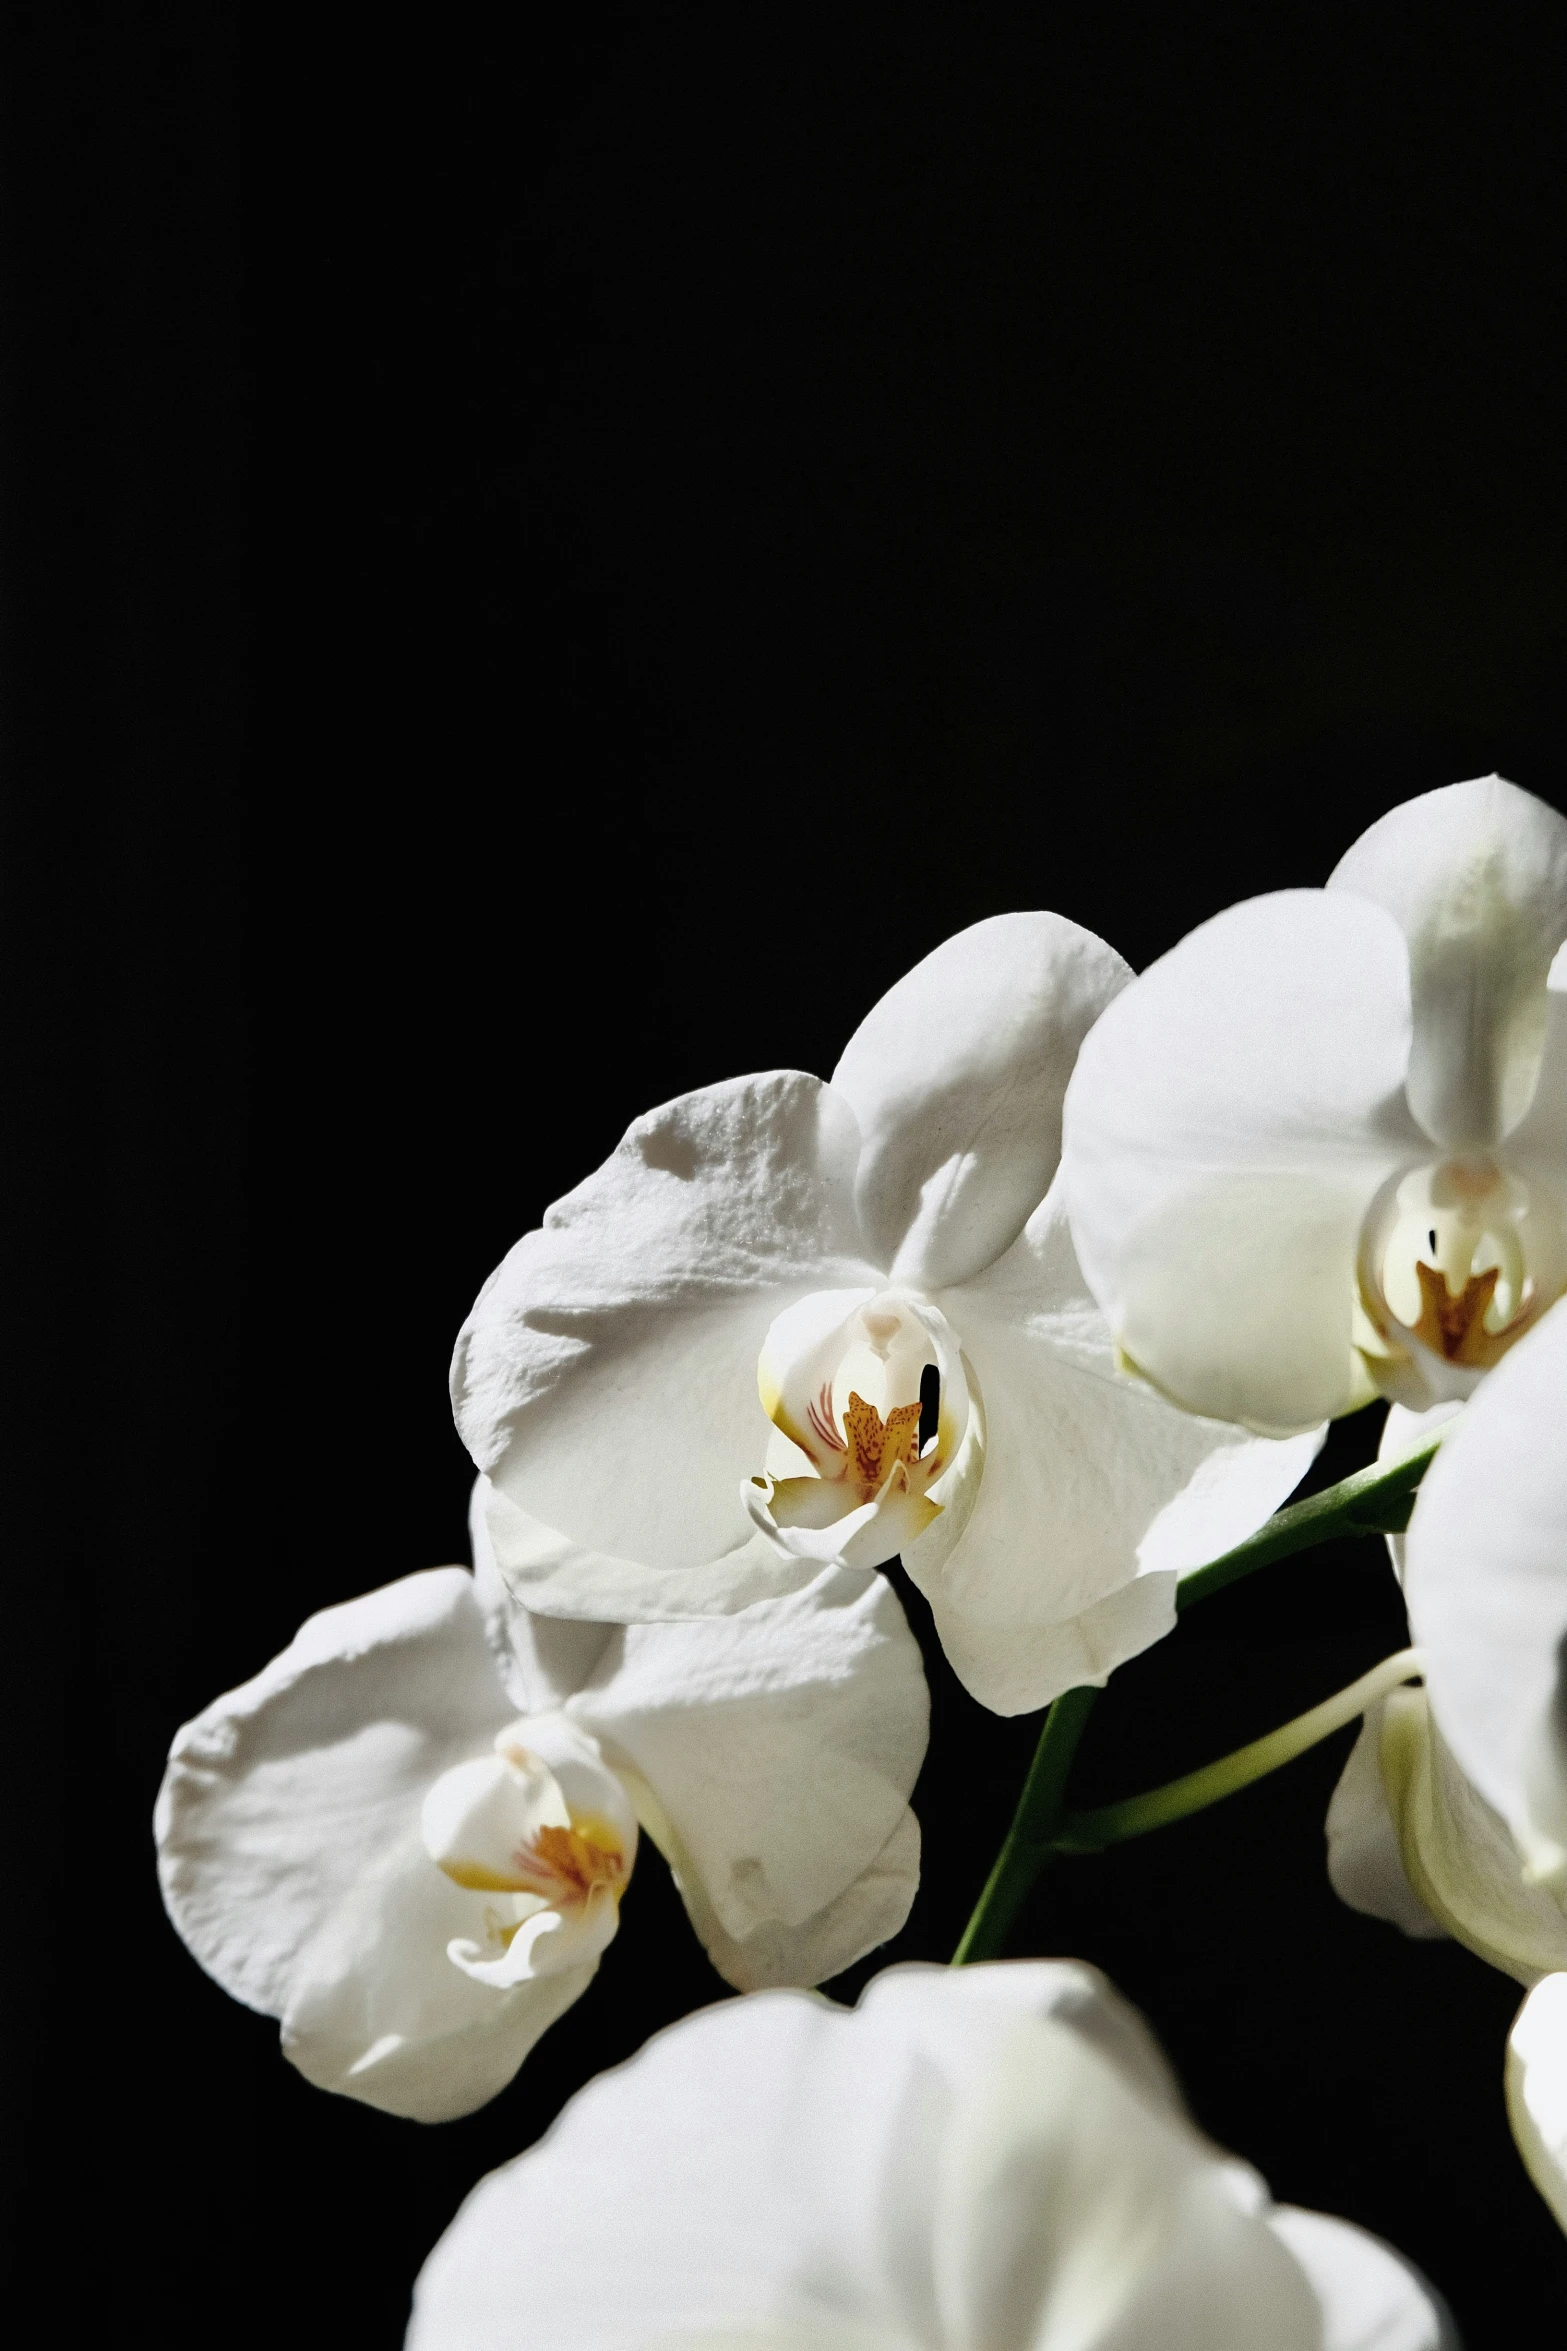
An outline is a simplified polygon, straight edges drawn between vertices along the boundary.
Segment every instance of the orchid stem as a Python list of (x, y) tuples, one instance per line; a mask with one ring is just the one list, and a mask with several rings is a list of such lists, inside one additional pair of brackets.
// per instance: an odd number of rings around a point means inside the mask
[(1411, 1647), (1397, 1653), (1314, 1708), (1213, 1763), (1141, 1795), (1091, 1810), (1070, 1813), (1061, 1821), (1053, 1841), (1056, 1852), (1073, 1854), (1097, 1852), (1200, 1811), (1285, 1765), (1364, 1712), (1395, 1687), (1423, 1671), (1422, 1652)]
[(1273, 1561), (1340, 1536), (1401, 1533), (1407, 1527), (1418, 1488), (1439, 1445), (1456, 1423), (1449, 1419), (1408, 1452), (1389, 1463), (1380, 1462), (1276, 1513), (1257, 1533), (1214, 1560), (1181, 1575), (1174, 1602), (1179, 1612)]
[(1099, 1690), (1087, 1685), (1065, 1691), (1051, 1703), (1008, 1833), (951, 1962), (956, 1966), (999, 1956), (1011, 1925), (1037, 1877), (1053, 1857), (1054, 1838), (1064, 1812), (1067, 1774)]
[[(997, 1957), (1029, 1889), (1058, 1853), (1094, 1851), (1196, 1811), (1272, 1771), (1366, 1709), (1385, 1690), (1418, 1670), (1417, 1652), (1404, 1651), (1317, 1708), (1197, 1773), (1117, 1805), (1066, 1815), (1066, 1780), (1098, 1689), (1086, 1685), (1064, 1691), (1050, 1706), (1007, 1836), (954, 1955), (953, 1966)], [(1391, 1463), (1378, 1463), (1276, 1513), (1258, 1532), (1229, 1551), (1180, 1577), (1174, 1600), (1178, 1612), (1278, 1559), (1341, 1536), (1401, 1533), (1409, 1523), (1417, 1490), (1439, 1445), (1455, 1424), (1451, 1419)]]

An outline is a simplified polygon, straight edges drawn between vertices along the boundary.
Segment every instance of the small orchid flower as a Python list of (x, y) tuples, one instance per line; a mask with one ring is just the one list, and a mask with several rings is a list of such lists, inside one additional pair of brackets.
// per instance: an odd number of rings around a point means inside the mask
[(501, 1572), (526, 1605), (549, 1614), (648, 1620), (738, 1609), (814, 1577), (829, 1560), (870, 1571), (901, 1553), (960, 1676), (996, 1712), (1029, 1711), (1074, 1683), (1095, 1682), (1170, 1629), (1176, 1573), (1243, 1539), (1285, 1496), (1308, 1467), (1316, 1437), (1273, 1445), (1186, 1415), (1116, 1377), (1110, 1337), (1083, 1283), (1053, 1183), (1063, 1094), (1081, 1038), (1130, 975), (1108, 946), (1058, 916), (998, 917), (950, 939), (896, 985), (855, 1032), (828, 1085), (801, 1072), (771, 1072), (697, 1090), (636, 1121), (610, 1159), (517, 1244), (483, 1290), (456, 1345), (452, 1393), (459, 1427), (492, 1492), (511, 1507), (490, 1526)]
[(1306, 1427), (1383, 1394), (1415, 1410), (1464, 1397), (1567, 1287), (1567, 971), (1550, 972), (1567, 930), (1567, 821), (1498, 776), (1433, 791), (1390, 811), (1350, 848), (1323, 891), (1289, 890), (1234, 906), (1194, 932), (1118, 997), (1085, 1046), (1066, 1099), (1063, 1175), (1078, 1254), (1127, 1360), (1185, 1407), (1275, 1432)]
[(475, 1512), (477, 1574), (453, 1566), (413, 1575), (309, 1619), (288, 1649), (250, 1683), (218, 1700), (177, 1736), (156, 1813), (161, 1875), (170, 1916), (200, 1963), (234, 1996), (281, 2019), (284, 2052), (313, 2083), (430, 2122), (472, 2111), (506, 2086), (539, 2036), (585, 1991), (615, 1930), (643, 1826), (664, 1851), (713, 1965), (736, 1986), (813, 1983), (835, 1974), (902, 1926), (918, 1882), (919, 1834), (906, 1802), (923, 1756), (929, 1707), (917, 1648), (890, 1587), (829, 1566), (810, 1587), (728, 1618), (634, 1628), (530, 1619), (506, 1598)]
[(1567, 2230), (1567, 1450), (1567, 1305), (1558, 1305), (1502, 1364), (1453, 1430), (1424, 1481), (1405, 1543), (1405, 1581), (1412, 1626), (1426, 1655), (1427, 1691), (1396, 1694), (1367, 1722), (1335, 1794), (1328, 1818), (1331, 1876), (1343, 1899), (1414, 1934), (1449, 1933), (1529, 1989), (1509, 2039), (1506, 2089), (1515, 2136), (1535, 2183)]
[(479, 2184), (429, 2258), (416, 2287), (408, 2351), (515, 2351), (545, 2343), (602, 2351), (678, 2344), (834, 2351), (1255, 2351), (1439, 2351), (1454, 2341), (1435, 2296), (1398, 2256), (1348, 2223), (1272, 2203), (1262, 2179), (1197, 2133), (1148, 2028), (1093, 1970), (1070, 1962), (1012, 1962), (957, 1971), (905, 1966), (878, 1977), (853, 2013), (783, 1992), (705, 2011), (656, 2036), (634, 2060), (581, 2090), (543, 2143)]

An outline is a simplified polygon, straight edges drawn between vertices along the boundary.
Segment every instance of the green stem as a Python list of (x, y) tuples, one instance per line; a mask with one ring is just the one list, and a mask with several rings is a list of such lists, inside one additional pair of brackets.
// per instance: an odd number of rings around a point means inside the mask
[[(1058, 1852), (1090, 1850), (1195, 1810), (1272, 1769), (1372, 1703), (1367, 1697), (1268, 1760), (1245, 1770), (1245, 1759), (1261, 1754), (1353, 1697), (1351, 1690), (1204, 1772), (1123, 1805), (1071, 1816), (1072, 1843), (1057, 1834), (1063, 1822), (1067, 1776), (1098, 1690), (1081, 1686), (1064, 1692), (1051, 1705), (1005, 1841), (957, 1949), (952, 1965), (996, 1957), (1029, 1889)], [(1454, 1423), (1449, 1421), (1400, 1458), (1358, 1472), (1316, 1495), (1284, 1508), (1245, 1543), (1179, 1578), (1175, 1603), (1178, 1612), (1277, 1559), (1343, 1535), (1397, 1533), (1407, 1528), (1416, 1491), (1440, 1443)], [(1161, 1803), (1211, 1780), (1212, 1791), (1116, 1830), (1089, 1844), (1078, 1841), (1085, 1826)], [(1215, 1779), (1233, 1768), (1242, 1770), (1239, 1778)]]
[(1418, 1487), (1440, 1443), (1456, 1423), (1449, 1420), (1392, 1463), (1378, 1463), (1276, 1513), (1257, 1533), (1216, 1559), (1184, 1574), (1177, 1585), (1176, 1608), (1183, 1610), (1270, 1562), (1342, 1535), (1400, 1533), (1407, 1527)]
[(1143, 1794), (1104, 1807), (1071, 1813), (1062, 1821), (1053, 1841), (1061, 1853), (1094, 1853), (1197, 1812), (1280, 1768), (1361, 1714), (1393, 1688), (1422, 1671), (1422, 1652), (1410, 1647), (1386, 1659), (1355, 1682), (1295, 1719), (1211, 1764)]
[(1052, 1843), (1063, 1813), (1068, 1772), (1099, 1689), (1086, 1686), (1066, 1690), (1051, 1703), (1008, 1833), (952, 1960), (954, 1966), (997, 1957), (1025, 1896), (1052, 1856)]

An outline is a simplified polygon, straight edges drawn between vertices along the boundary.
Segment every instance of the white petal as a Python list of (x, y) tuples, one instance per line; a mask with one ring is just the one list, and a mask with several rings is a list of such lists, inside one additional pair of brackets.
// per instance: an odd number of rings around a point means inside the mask
[[(172, 1919), (199, 1960), (234, 1997), (275, 2016), (286, 2008), (299, 1953), (342, 1899), (392, 1851), (418, 1843), (418, 1812), (429, 1784), (451, 1765), (483, 1751), (513, 1714), (489, 1657), (471, 1576), (455, 1566), (414, 1575), (306, 1620), (290, 1647), (248, 1683), (217, 1700), (176, 1736), (156, 1813), (161, 1879)], [(424, 1872), (446, 1885), (420, 1848)]]
[[(751, 1540), (739, 1499), (740, 1481), (756, 1468), (769, 1430), (756, 1393), (756, 1359), (770, 1323), (786, 1304), (812, 1290), (877, 1282), (862, 1255), (852, 1193), (859, 1137), (849, 1108), (816, 1078), (780, 1071), (699, 1090), (637, 1120), (610, 1159), (517, 1244), (481, 1294), (458, 1340), (451, 1380), (459, 1427), (480, 1469), (524, 1512), (584, 1550), (662, 1570), (700, 1569)], [(713, 1605), (742, 1605), (720, 1588)]]
[(281, 2023), (284, 2054), (313, 2084), (407, 2118), (436, 2123), (473, 2111), (504, 2089), (542, 2034), (586, 1988), (597, 1967), (591, 1953), (569, 1970), (502, 1990), (475, 1978), (451, 1960), (453, 1943), (479, 1949), (491, 1941), (486, 1913), (521, 1898), (485, 1897), (456, 1888), (430, 1861), (415, 1833), (348, 1892), (297, 1956)]
[(1407, 1083), (1410, 1106), (1428, 1133), (1450, 1149), (1491, 1145), (1521, 1120), (1535, 1092), (1544, 1035), (1546, 973), (1567, 932), (1567, 820), (1534, 797), (1495, 775), (1432, 791), (1390, 810), (1352, 846), (1330, 877), (1329, 888), (1357, 893), (1388, 909), (1409, 940), (1414, 1029)]
[(1491, 1372), (1426, 1474), (1406, 1540), (1406, 1583), (1413, 1634), (1428, 1656), (1427, 1686), (1437, 1726), (1463, 1771), (1508, 1825), (1537, 1876), (1567, 1901), (1567, 1713), (1563, 1663), (1567, 1632), (1567, 1450), (1561, 1439), (1567, 1408), (1567, 1305), (1558, 1304)]
[(1132, 978), (1128, 965), (1103, 942), (1057, 914), (1031, 913), (994, 917), (947, 940), (883, 996), (851, 1038), (831, 1081), (854, 1109), (864, 1141), (855, 1193), (871, 1253), (900, 1280), (928, 1289), (965, 1281), (1008, 1248), (1050, 1184), (1059, 1155), (1061, 1102), (1080, 1042), (1106, 1004)]
[(1560, 1192), (1567, 1169), (1567, 950), (1559, 950), (1548, 977), (1544, 1011), (1544, 1030), (1539, 1075), (1527, 1113), (1507, 1138), (1505, 1156), (1508, 1167), (1529, 1180)]
[(848, 1890), (877, 1861), (900, 1822), (926, 1750), (928, 1699), (918, 1647), (886, 1580), (830, 1567), (809, 1589), (728, 1617), (626, 1628), (589, 1685), (567, 1702), (571, 1718), (593, 1733), (616, 1768), (630, 1764), (653, 1794), (659, 1817), (648, 1824), (659, 1841), (674, 1838), (673, 1859), (694, 1907), (704, 1900), (725, 1934), (741, 1944), (763, 1928), (801, 1929)]
[(469, 1529), (473, 1552), (475, 1591), (485, 1618), (487, 1637), (503, 1681), (519, 1714), (550, 1712), (589, 1678), (613, 1633), (614, 1621), (581, 1621), (532, 1611), (500, 1568), (490, 1520), (521, 1520), (524, 1541), (534, 1524), (494, 1492), (487, 1479), (478, 1478), (470, 1494)]
[[(1459, 1400), (1446, 1400), (1419, 1411), (1397, 1403), (1390, 1404), (1378, 1446), (1378, 1462), (1391, 1463), (1419, 1446), (1427, 1436), (1457, 1416), (1464, 1407)], [(1385, 1539), (1392, 1564), (1401, 1586), (1404, 1580), (1406, 1535), (1389, 1534)]]
[(796, 1926), (767, 1921), (740, 1940), (727, 1934), (710, 1908), (700, 1878), (679, 1861), (677, 1840), (670, 1840), (676, 1880), (696, 1930), (718, 1974), (744, 1992), (781, 1987), (805, 1987), (826, 1983), (902, 1931), (919, 1887), (921, 1851), (920, 1827), (913, 1813), (905, 1810), (886, 1845), (859, 1877), (820, 1911)]
[(309, 1619), (287, 1650), (250, 1683), (218, 1700), (177, 1736), (156, 1812), (161, 1877), (171, 1917), (197, 1958), (236, 1998), (282, 2019), (285, 2052), (312, 2081), (394, 2112), (432, 2121), (472, 2109), (504, 2087), (539, 2034), (590, 1979), (506, 1997), (468, 1981), (446, 1956), (454, 1937), (483, 1938), (488, 1897), (455, 1887), (428, 1858), (419, 1836), (419, 1809), (428, 1785), (450, 1766), (485, 1748), (513, 1713), (490, 1657), (471, 1577), (450, 1567), (413, 1576)]
[(937, 2204), (935, 2262), (947, 2342), (1112, 2344), (1162, 2351), (1250, 2351), (1259, 2342), (1318, 2351), (1318, 2303), (1298, 2268), (1259, 2218), (1236, 2203), (1221, 2165), (1183, 2119), (1151, 2110), (1111, 2065), (1061, 2021), (1029, 2018), (999, 2037), (989, 2063), (954, 2115)]
[(1528, 1881), (1509, 1829), (1466, 1779), (1432, 1725), (1425, 1691), (1400, 1691), (1383, 1703), (1379, 1732), (1380, 1773), (1399, 1836), (1405, 1873), (1426, 1910), (1451, 1934), (1493, 1966), (1528, 1986), (1545, 1974), (1567, 1967), (1567, 1912), (1545, 1887)]
[(1391, 917), (1352, 894), (1293, 891), (1236, 905), (1189, 936), (1114, 1001), (1085, 1042), (1065, 1101), (1063, 1179), (1083, 1268), (1122, 1346), (1148, 1377), (1190, 1410), (1277, 1432), (1305, 1428), (1347, 1407), (1357, 1390), (1351, 1331), (1359, 1222), (1381, 1183), (1400, 1166), (1429, 1158), (1430, 1146), (1402, 1097), (1410, 1034), (1406, 945)]
[(1033, 1710), (1075, 1683), (1104, 1681), (1115, 1666), (1148, 1646), (1173, 1625), (1175, 1576), (1230, 1547), (1258, 1526), (1298, 1483), (1318, 1448), (1319, 1433), (1278, 1444), (1181, 1412), (1147, 1387), (1118, 1375), (1109, 1333), (1079, 1274), (1057, 1186), (1002, 1264), (938, 1301), (961, 1337), (984, 1415), (984, 1457), (971, 1503), (957, 1499), (904, 1558), (909, 1573), (930, 1601), (946, 1652), (966, 1685), (987, 1707), (1008, 1714)]
[(1441, 1939), (1447, 1931), (1424, 1906), (1406, 1875), (1398, 1834), (1384, 1788), (1380, 1760), (1382, 1704), (1368, 1713), (1331, 1798), (1326, 1818), (1327, 1869), (1334, 1891), (1350, 1908), (1397, 1926), (1406, 1935), (1419, 1939)]
[[(793, 1566), (761, 1533), (753, 1533), (740, 1546), (696, 1567), (670, 1568), (590, 1550), (530, 1516), (485, 1478), (479, 1479), (469, 1524), (482, 1519), (484, 1548), (491, 1565), (515, 1604), (539, 1618), (554, 1618), (562, 1625), (675, 1620), (745, 1607), (810, 1580), (816, 1569), (809, 1562)], [(564, 1634), (539, 1633), (566, 1671), (572, 1670), (567, 1661), (587, 1649), (586, 1634), (579, 1651)], [(770, 1433), (759, 1411), (758, 1452), (765, 1449)]]
[[(1104, 2351), (1322, 2350), (1324, 2314), (1333, 2351), (1372, 2351), (1371, 2319), (1392, 2309), (1386, 2260), (1332, 2261), (1331, 2295), (1320, 2291), (1321, 2245), (1304, 2255), (1274, 2221), (1255, 2176), (1222, 2159), (1186, 2122), (1144, 2030), (1091, 1971), (1067, 1964), (1015, 1963), (967, 1970), (897, 1969), (879, 1979), (852, 2015), (794, 1993), (762, 1993), (685, 2020), (577, 2095), (543, 2144), (479, 2185), (429, 2259), (417, 2285), (409, 2351), (513, 2351), (559, 2341), (578, 2351), (635, 2351), (679, 2341), (885, 2351), (921, 2344), (1101, 2345)], [(1396, 2351), (1425, 2351), (1440, 2338), (1396, 2335)]]
[(1458, 2336), (1444, 2305), (1426, 2281), (1395, 2250), (1348, 2222), (1291, 2206), (1275, 2206), (1269, 2216), (1269, 2226), (1305, 2271), (1320, 2304), (1322, 2331), (1319, 2351), (1461, 2351)]
[(1567, 1972), (1549, 1975), (1531, 1991), (1512, 2027), (1508, 2044), (1505, 2077), (1508, 2112), (1515, 2140), (1529, 2174), (1563, 2230), (1567, 2232)]

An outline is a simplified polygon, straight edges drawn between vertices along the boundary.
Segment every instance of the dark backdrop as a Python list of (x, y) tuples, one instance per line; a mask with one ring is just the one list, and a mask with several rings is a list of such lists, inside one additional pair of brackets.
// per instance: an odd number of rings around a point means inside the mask
[[(36, 2088), (26, 2179), (66, 2216), (48, 2290), (160, 2341), (395, 2343), (414, 2270), (467, 2187), (657, 2024), (720, 1993), (651, 1854), (597, 1985), (486, 2112), (430, 2131), (310, 2091), (182, 1951), (158, 1909), (146, 1820), (172, 1728), (280, 1647), (309, 1609), (462, 1551), (467, 1468), (444, 1402), (449, 1342), (484, 1272), (645, 1106), (695, 1083), (778, 1062), (824, 1071), (874, 995), (948, 932), (999, 909), (1048, 904), (1101, 931), (1140, 965), (1231, 898), (1322, 878), (1355, 831), (1401, 796), (1495, 766), (1564, 805), (1561, 20), (1520, 10), (1030, 8), (810, 13), (658, 6), (377, 17), (59, 0), (8, 9), (6, 1120), (11, 1142), (5, 1480), (12, 1882), (7, 2062)], [(1499, 2079), (1515, 1988), (1454, 1947), (1415, 1946), (1335, 1905), (1322, 1876), (1321, 1815), (1349, 1735), (1223, 1810), (1045, 1884), (1015, 1946), (1095, 1958), (1150, 2012), (1208, 2125), (1292, 2197), (1385, 2231), (1449, 2293), (1473, 2350), (1548, 2337), (1567, 2254), (1510, 2150)], [(1083, 1756), (1086, 1795), (1120, 1792), (1215, 1753), (1338, 1685), (1400, 1639), (1399, 1604), (1374, 1544), (1273, 1570), (1119, 1677)], [(946, 1956), (999, 1837), (1035, 1726), (985, 1718), (931, 1654), (942, 1787), (921, 1795), (928, 1880), (897, 1955)], [(1334, 1474), (1370, 1454), (1374, 1414), (1335, 1433)]]

